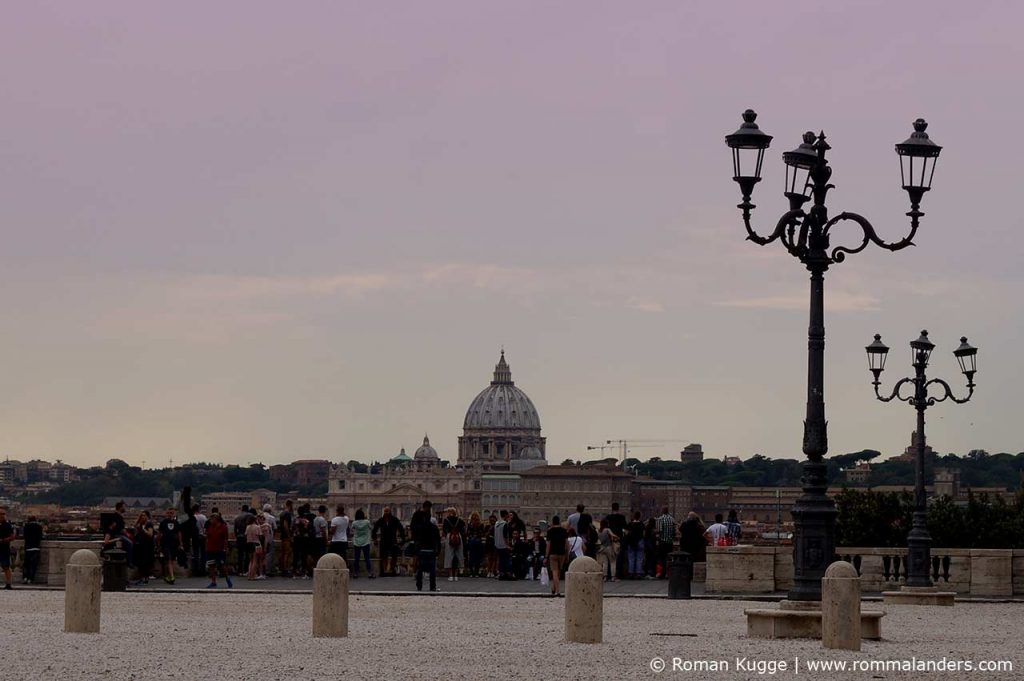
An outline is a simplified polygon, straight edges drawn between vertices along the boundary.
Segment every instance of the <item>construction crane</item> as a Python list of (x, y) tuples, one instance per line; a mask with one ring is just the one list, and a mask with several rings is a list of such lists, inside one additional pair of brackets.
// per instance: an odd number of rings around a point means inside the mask
[[(689, 440), (677, 439), (638, 439), (629, 439), (607, 440), (605, 447), (613, 446), (619, 449), (619, 458), (620, 464), (624, 462), (628, 455), (630, 449), (640, 447), (657, 447), (666, 445), (672, 443), (690, 442)], [(588, 447), (588, 449), (595, 449), (601, 447)]]

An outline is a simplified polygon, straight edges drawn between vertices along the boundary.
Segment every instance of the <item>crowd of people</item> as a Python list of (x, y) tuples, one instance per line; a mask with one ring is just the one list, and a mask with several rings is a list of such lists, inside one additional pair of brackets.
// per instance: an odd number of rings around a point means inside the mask
[[(542, 581), (557, 595), (570, 562), (583, 555), (596, 559), (607, 580), (666, 578), (669, 555), (677, 545), (697, 562), (705, 560), (706, 546), (736, 544), (742, 530), (734, 511), (707, 527), (693, 511), (679, 525), (666, 507), (659, 516), (644, 519), (639, 511), (628, 518), (614, 503), (610, 513), (597, 520), (581, 504), (563, 520), (557, 516), (529, 528), (516, 512), (503, 510), (484, 519), (477, 511), (464, 518), (451, 506), (435, 514), (431, 502), (425, 501), (406, 526), (386, 507), (374, 522), (359, 508), (350, 519), (343, 505), (329, 512), (326, 505), (301, 504), (297, 509), (289, 499), (278, 513), (269, 503), (259, 509), (246, 507), (228, 523), (214, 507), (208, 516), (193, 504), (185, 514), (169, 507), (159, 520), (143, 510), (131, 525), (127, 523), (124, 504), (118, 503), (104, 530), (104, 547), (124, 549), (128, 565), (134, 569), (134, 584), (148, 584), (158, 563), (163, 580), (173, 585), (176, 567), (210, 577), (208, 588), (218, 588), (218, 576), (231, 589), (231, 574), (251, 580), (273, 578), (310, 579), (319, 558), (327, 552), (338, 554), (349, 564), (351, 578), (415, 575), (417, 589), (437, 590), (438, 570), (452, 582), (467, 577)], [(24, 580), (29, 584), (35, 577), (43, 528), (31, 517), (22, 530), (25, 541)], [(16, 533), (6, 518), (6, 509), (0, 508), (0, 565), (4, 570), (6, 588), (10, 588), (10, 544)], [(373, 545), (380, 560), (377, 573), (370, 558)]]

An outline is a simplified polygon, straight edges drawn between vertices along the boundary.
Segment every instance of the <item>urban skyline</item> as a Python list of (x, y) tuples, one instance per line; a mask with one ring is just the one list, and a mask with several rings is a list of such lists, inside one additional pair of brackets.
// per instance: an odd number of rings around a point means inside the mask
[(0, 402), (0, 456), (93, 465), (115, 457), (152, 467), (169, 460), (276, 463), (308, 458), (371, 460), (418, 443), (426, 430), (442, 458), (455, 461), (462, 417), (504, 345), (518, 383), (537, 404), (551, 461), (584, 458), (587, 446), (630, 437), (700, 442), (711, 453), (800, 459), (807, 276), (777, 253), (751, 248), (735, 218), (735, 189), (723, 140), (748, 106), (775, 138), (756, 201), (763, 216), (783, 208), (781, 151), (797, 146), (803, 130), (823, 128), (835, 148), (834, 206), (864, 212), (886, 239), (903, 236), (906, 206), (892, 149), (919, 115), (944, 149), (916, 247), (901, 254), (867, 253), (831, 273), (828, 283), (826, 387), (831, 455), (871, 448), (896, 455), (907, 445), (909, 413), (875, 404), (862, 348), (879, 332), (897, 352), (924, 327), (932, 331), (936, 371), (954, 374), (952, 351), (963, 334), (981, 349), (976, 402), (929, 419), (929, 442), (938, 452), (1021, 451), (1013, 388), (1024, 367), (1015, 343), (1024, 328), (1019, 215), (1003, 210), (1024, 146), (1014, 131), (1022, 95), (1009, 86), (1024, 55), (1016, 34), (1024, 9), (1004, 3), (870, 3), (831, 7), (798, 1), (789, 15), (752, 5), (742, 26), (729, 19), (735, 8), (692, 8), (666, 2), (628, 8), (535, 4), (488, 9), (474, 6), (327, 8), (315, 20), (269, 6), (205, 9), (202, 24), (152, 8), (18, 6), (0, 42), (3, 249), (0, 256), (0, 350), (6, 358)]

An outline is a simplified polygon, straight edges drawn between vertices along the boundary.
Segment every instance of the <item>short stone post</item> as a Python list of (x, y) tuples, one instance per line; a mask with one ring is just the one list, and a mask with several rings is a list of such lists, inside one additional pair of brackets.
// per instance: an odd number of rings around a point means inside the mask
[(98, 633), (100, 629), (101, 589), (101, 561), (92, 550), (80, 549), (72, 555), (66, 568), (65, 605), (65, 633)]
[(844, 561), (836, 561), (828, 567), (822, 580), (822, 640), (824, 648), (860, 651), (861, 647), (861, 603), (860, 578), (852, 564)]
[(348, 617), (349, 573), (345, 561), (338, 554), (326, 554), (318, 560), (314, 573), (313, 594), (313, 613), (312, 632), (314, 637), (348, 637)]
[(603, 636), (603, 590), (604, 576), (598, 564), (593, 558), (583, 556), (573, 559), (567, 572), (565, 592), (565, 638), (566, 642), (589, 643), (601, 643)]

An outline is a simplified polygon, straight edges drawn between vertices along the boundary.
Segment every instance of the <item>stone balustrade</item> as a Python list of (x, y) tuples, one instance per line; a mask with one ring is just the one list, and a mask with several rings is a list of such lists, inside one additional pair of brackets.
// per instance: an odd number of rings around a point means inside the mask
[[(1024, 595), (1024, 549), (952, 549), (934, 548), (932, 552), (932, 579), (939, 587), (965, 596), (986, 597), (1007, 597)], [(792, 585), (793, 575), (792, 546), (733, 546), (729, 547), (708, 547), (705, 589), (707, 593), (767, 593), (787, 591)], [(863, 592), (870, 593), (894, 589), (906, 582), (906, 548), (840, 547), (837, 551), (838, 556), (854, 565), (860, 575)]]

